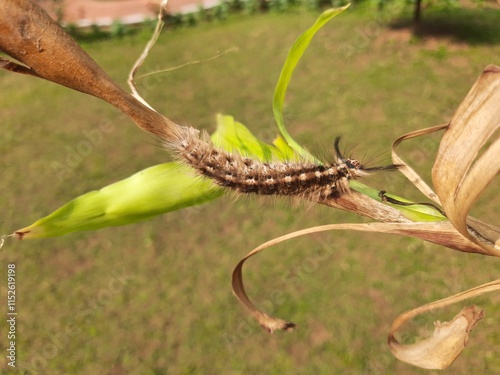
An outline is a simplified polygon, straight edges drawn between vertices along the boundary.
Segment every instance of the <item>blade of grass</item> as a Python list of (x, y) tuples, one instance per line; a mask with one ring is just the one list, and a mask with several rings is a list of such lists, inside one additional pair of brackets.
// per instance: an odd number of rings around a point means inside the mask
[(340, 8), (330, 9), (322, 13), (316, 21), (314, 25), (307, 30), (298, 37), (292, 46), (285, 61), (277, 84), (275, 90), (273, 100), (273, 111), (276, 123), (281, 133), (287, 142), (289, 146), (303, 158), (307, 160), (315, 160), (315, 158), (295, 141), (288, 132), (285, 127), (283, 115), (283, 111), (285, 95), (294, 70), (317, 31), (323, 27), (328, 21), (348, 8), (350, 4)]

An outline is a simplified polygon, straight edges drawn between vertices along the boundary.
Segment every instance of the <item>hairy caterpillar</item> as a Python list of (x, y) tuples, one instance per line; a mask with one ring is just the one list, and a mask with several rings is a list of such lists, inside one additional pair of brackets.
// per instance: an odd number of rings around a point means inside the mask
[(339, 196), (349, 192), (349, 180), (363, 177), (374, 171), (397, 169), (396, 165), (368, 168), (362, 165), (358, 160), (344, 157), (339, 148), (340, 136), (335, 139), (334, 147), (337, 161), (323, 164), (308, 162), (289, 162), (277, 161), (265, 162), (215, 148), (207, 136), (200, 137), (198, 131), (192, 128), (182, 128), (183, 132), (178, 132), (175, 137), (167, 141), (167, 148), (175, 151), (180, 159), (196, 170), (202, 175), (211, 179), (222, 187), (246, 194), (315, 197), (326, 199)]

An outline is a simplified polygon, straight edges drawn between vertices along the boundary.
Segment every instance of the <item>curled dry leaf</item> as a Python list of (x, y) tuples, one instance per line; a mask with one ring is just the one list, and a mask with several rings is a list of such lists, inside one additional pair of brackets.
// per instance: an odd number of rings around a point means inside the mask
[(233, 270), (232, 279), (233, 292), (262, 327), (269, 332), (279, 329), (287, 330), (295, 324), (282, 319), (271, 317), (256, 307), (246, 293), (243, 280), (243, 265), (249, 258), (266, 249), (290, 239), (310, 234), (334, 230), (353, 230), (358, 231), (402, 235), (415, 237), (448, 247), (452, 246), (457, 250), (466, 252), (483, 253), (487, 255), (482, 248), (463, 238), (453, 227), (449, 221), (441, 222), (417, 223), (372, 223), (332, 224), (314, 227), (290, 233), (273, 239), (262, 244), (251, 251), (242, 259)]
[[(392, 329), (388, 342), (391, 352), (400, 360), (419, 367), (427, 369), (443, 369), (447, 367), (455, 360), (465, 347), (467, 342), (469, 333), (480, 319), (484, 316), (483, 311), (475, 306), (463, 308), (450, 322), (436, 322), (434, 331), (432, 336), (424, 340), (414, 344), (408, 345), (402, 345), (395, 339)], [(398, 319), (394, 324), (400, 323)]]
[(409, 345), (403, 345), (399, 343), (395, 336), (395, 334), (403, 324), (418, 315), (462, 301), (488, 293), (500, 290), (500, 280), (495, 280), (449, 297), (427, 304), (401, 314), (393, 323), (388, 338), (389, 347), (392, 353), (399, 359), (405, 362), (421, 367), (429, 369), (443, 369), (449, 366), (465, 347), (467, 342), (469, 333), (480, 319), (484, 316), (484, 312), (480, 309), (474, 306), (464, 308), (450, 322), (440, 323), (437, 324), (433, 335), (429, 338), (417, 343)]
[[(500, 256), (500, 247), (498, 243), (500, 236), (500, 229), (468, 218), (468, 214), (473, 204), (500, 171), (500, 138), (492, 139), (498, 132), (500, 125), (500, 67), (487, 66), (455, 113), (442, 139), (437, 157), (432, 172), (433, 183), (443, 208), (454, 227), (466, 238), (482, 247), (489, 255)], [(488, 141), (492, 142), (486, 147)]]
[[(476, 82), (457, 110), (450, 123), (419, 130), (400, 136), (393, 144), (392, 154), (394, 163), (401, 165), (400, 170), (426, 197), (441, 205), (456, 232), (451, 242), (443, 245), (456, 250), (478, 252), (487, 255), (500, 256), (500, 228), (480, 221), (467, 215), (471, 207), (481, 193), (493, 180), (500, 170), (500, 139), (492, 139), (498, 131), (500, 124), (500, 67), (488, 66)], [(418, 174), (395, 152), (395, 148), (403, 141), (416, 137), (433, 133), (441, 130), (445, 131), (433, 169), (433, 184), (436, 192), (424, 182)], [(483, 146), (491, 140), (492, 144), (477, 158)]]

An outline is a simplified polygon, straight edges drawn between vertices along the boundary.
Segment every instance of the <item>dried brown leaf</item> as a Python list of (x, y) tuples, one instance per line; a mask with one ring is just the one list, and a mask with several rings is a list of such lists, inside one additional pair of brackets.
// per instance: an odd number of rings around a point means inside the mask
[(456, 303), (492, 292), (500, 290), (500, 280), (495, 280), (449, 297), (427, 304), (401, 314), (393, 323), (388, 338), (388, 344), (393, 354), (399, 359), (405, 362), (421, 367), (429, 369), (442, 369), (448, 367), (461, 352), (465, 348), (468, 338), (468, 333), (473, 329), (476, 324), (484, 315), (483, 311), (474, 306), (464, 308), (451, 322), (437, 324), (433, 336), (420, 342), (410, 345), (403, 345), (399, 343), (395, 336), (395, 334), (403, 324), (417, 316)]
[[(468, 334), (476, 324), (484, 315), (483, 311), (474, 306), (463, 308), (450, 322), (435, 323), (435, 328), (432, 336), (424, 340), (414, 344), (408, 345), (401, 345), (394, 336), (394, 332), (391, 328), (391, 333), (388, 340), (388, 344), (392, 353), (400, 360), (419, 367), (427, 369), (442, 369), (446, 368), (455, 360), (465, 347), (468, 340)], [(396, 321), (395, 323), (401, 323), (404, 321)]]
[(484, 249), (460, 235), (448, 221), (443, 222), (415, 223), (397, 223), (333, 224), (314, 227), (290, 233), (273, 239), (257, 247), (247, 254), (237, 265), (233, 271), (232, 278), (232, 283), (233, 291), (238, 298), (264, 329), (271, 332), (277, 329), (289, 329), (294, 324), (278, 318), (271, 317), (256, 307), (246, 293), (244, 285), (242, 272), (244, 263), (252, 256), (270, 247), (293, 238), (314, 233), (333, 230), (350, 230), (381, 233), (405, 235), (420, 238), (434, 243), (466, 252), (482, 253), (486, 254)]
[[(497, 134), (500, 127), (500, 67), (488, 66), (476, 82), (455, 113), (443, 137), (433, 169), (433, 184), (442, 203), (443, 208), (454, 227), (465, 237), (476, 243), (484, 249), (491, 255), (500, 256), (500, 247), (496, 244), (500, 238), (500, 229), (490, 226), (487, 235), (482, 235), (483, 225), (470, 228), (471, 220), (468, 226), (468, 214), (473, 204), (484, 190), (493, 180), (500, 170), (500, 139), (490, 139)], [(490, 145), (486, 146), (488, 141), (492, 141)]]

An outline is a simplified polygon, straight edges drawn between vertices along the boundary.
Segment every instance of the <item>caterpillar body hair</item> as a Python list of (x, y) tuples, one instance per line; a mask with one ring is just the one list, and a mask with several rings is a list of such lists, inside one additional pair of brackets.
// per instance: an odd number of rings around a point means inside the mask
[(246, 157), (237, 153), (233, 153), (214, 147), (207, 134), (201, 134), (197, 129), (185, 127), (182, 131), (175, 132), (177, 136), (169, 139), (166, 143), (167, 148), (176, 153), (178, 158), (196, 170), (201, 175), (211, 179), (221, 187), (246, 194), (269, 195), (296, 197), (329, 199), (349, 193), (349, 180), (363, 177), (376, 170), (393, 170), (398, 167), (394, 165), (370, 168), (366, 168), (357, 159), (344, 158), (339, 147), (340, 137), (336, 137), (335, 144), (336, 161), (323, 164), (305, 161), (272, 161), (266, 162)]

